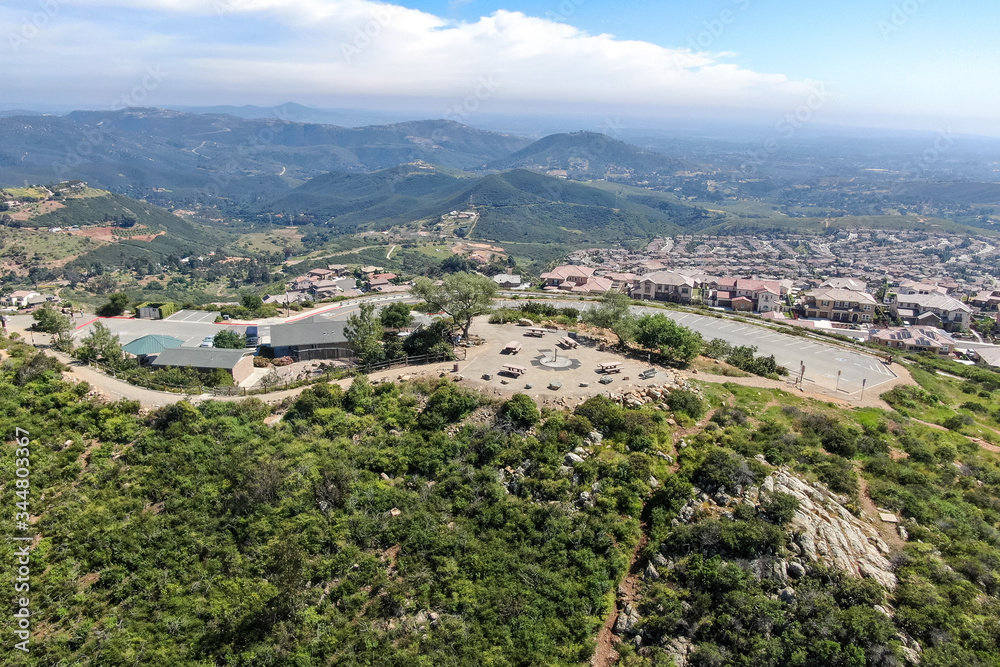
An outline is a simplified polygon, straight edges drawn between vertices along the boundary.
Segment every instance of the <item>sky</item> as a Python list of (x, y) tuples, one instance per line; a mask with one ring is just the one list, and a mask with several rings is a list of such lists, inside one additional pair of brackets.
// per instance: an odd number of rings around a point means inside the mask
[(721, 118), (778, 124), (822, 123), (1000, 136), (1000, 85), (1000, 3), (995, 0), (841, 0), (832, 3), (783, 0), (714, 0), (698, 3), (657, 0), (407, 0), (396, 4), (354, 0), (0, 0), (0, 106), (7, 108), (69, 107), (103, 109), (137, 106), (252, 104), (271, 106), (290, 101), (325, 108), (413, 109), (428, 117), (446, 117), (475, 126), (476, 114), (533, 113), (669, 118)]

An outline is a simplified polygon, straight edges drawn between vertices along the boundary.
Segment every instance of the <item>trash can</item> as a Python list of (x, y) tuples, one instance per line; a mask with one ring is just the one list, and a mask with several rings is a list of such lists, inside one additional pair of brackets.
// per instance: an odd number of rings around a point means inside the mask
[(458, 371), (459, 373), (459, 363), (457, 362), (455, 362), (453, 366), (453, 372), (457, 373)]

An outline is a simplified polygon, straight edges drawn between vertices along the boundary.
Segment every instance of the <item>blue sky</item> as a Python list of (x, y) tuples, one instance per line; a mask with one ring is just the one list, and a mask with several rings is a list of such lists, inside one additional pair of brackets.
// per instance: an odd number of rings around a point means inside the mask
[(843, 0), (835, 3), (780, 0), (713, 0), (709, 2), (560, 0), (414, 0), (392, 4), (351, 0), (0, 0), (0, 75), (6, 83), (3, 106), (74, 105), (105, 108), (127, 104), (276, 104), (291, 100), (323, 107), (367, 106), (421, 109), (428, 116), (448, 115), (473, 125), (477, 113), (537, 112), (665, 117), (743, 117), (779, 121), (791, 114), (810, 122), (1000, 135), (1000, 42), (994, 35), (1000, 23), (1000, 2), (980, 0), (946, 3), (941, 0)]

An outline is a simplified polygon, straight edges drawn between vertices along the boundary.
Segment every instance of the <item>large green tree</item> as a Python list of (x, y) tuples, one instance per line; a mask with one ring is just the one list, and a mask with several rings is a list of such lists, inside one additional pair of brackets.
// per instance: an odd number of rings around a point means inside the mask
[(694, 359), (701, 351), (703, 343), (701, 335), (677, 323), (672, 319), (661, 313), (646, 315), (638, 320), (636, 331), (636, 341), (645, 349), (657, 351), (670, 361), (677, 363), (687, 363)]
[(108, 301), (96, 310), (96, 314), (103, 317), (112, 317), (121, 316), (126, 310), (130, 302), (128, 295), (123, 292), (119, 292), (110, 295)]
[(404, 329), (410, 326), (412, 322), (412, 317), (410, 305), (402, 302), (397, 302), (384, 307), (381, 311), (379, 316), (383, 327), (387, 329)]
[(452, 317), (456, 324), (461, 327), (464, 337), (468, 337), (473, 318), (489, 312), (498, 288), (496, 283), (491, 278), (464, 272), (445, 275), (440, 286), (425, 278), (418, 278), (411, 292), (428, 303), (434, 309), (442, 311)]
[(383, 358), (382, 338), (384, 329), (380, 320), (374, 313), (375, 306), (371, 303), (361, 303), (358, 313), (352, 314), (345, 325), (344, 334), (349, 344), (361, 363), (366, 364), (377, 362)]
[(72, 347), (72, 325), (69, 317), (58, 312), (50, 306), (47, 305), (31, 314), (35, 322), (34, 328), (39, 331), (53, 335), (53, 345), (58, 349), (67, 350)]
[(583, 320), (590, 325), (610, 330), (618, 339), (620, 345), (624, 345), (635, 338), (637, 318), (628, 310), (632, 300), (625, 294), (618, 292), (608, 292), (601, 299), (600, 303), (595, 307), (583, 313)]
[(115, 368), (119, 368), (125, 359), (118, 335), (113, 333), (102, 322), (96, 322), (88, 336), (83, 339), (77, 353), (78, 358), (84, 361), (101, 361)]
[(213, 339), (213, 347), (223, 349), (242, 349), (245, 345), (245, 336), (228, 329), (222, 329), (216, 333)]

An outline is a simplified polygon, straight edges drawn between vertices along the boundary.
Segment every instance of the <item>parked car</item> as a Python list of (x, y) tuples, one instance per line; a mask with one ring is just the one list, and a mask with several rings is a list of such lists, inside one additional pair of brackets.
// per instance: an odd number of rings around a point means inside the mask
[(214, 340), (213, 336), (206, 336), (198, 347), (205, 348), (209, 348), (214, 347)]
[(245, 347), (256, 347), (259, 341), (258, 332), (258, 326), (248, 326), (245, 332)]

